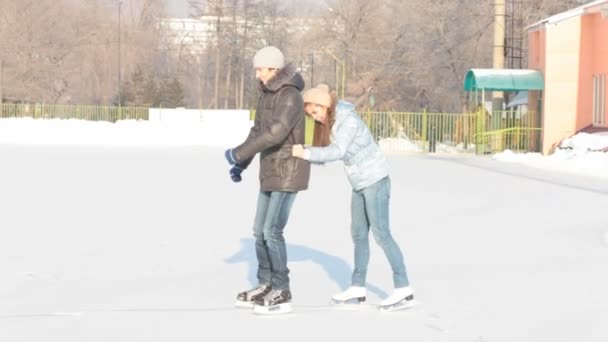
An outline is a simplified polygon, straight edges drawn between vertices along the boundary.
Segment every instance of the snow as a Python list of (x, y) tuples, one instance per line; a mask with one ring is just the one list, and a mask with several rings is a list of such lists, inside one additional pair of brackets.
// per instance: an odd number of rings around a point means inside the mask
[(213, 125), (207, 125), (203, 122), (183, 121), (165, 121), (121, 120), (114, 123), (99, 121), (89, 121), (73, 119), (52, 119), (44, 120), (29, 118), (9, 118), (0, 120), (0, 144), (26, 144), (98, 146), (160, 147), (165, 146), (212, 146), (223, 147), (230, 146), (242, 138), (234, 139), (246, 135), (252, 123), (234, 119), (229, 131), (216, 129)]
[(608, 178), (608, 152), (600, 152), (599, 150), (608, 147), (608, 134), (595, 133), (597, 134), (580, 133), (563, 141), (553, 154), (546, 156), (536, 153), (528, 153), (518, 154), (508, 150), (502, 152), (494, 155), (494, 158), (499, 161), (518, 163), (538, 168), (602, 178)]
[[(498, 153), (491, 156), (497, 161), (520, 164), (536, 168), (545, 169), (572, 174), (577, 174), (608, 179), (608, 151), (604, 150), (608, 148), (608, 133), (580, 133), (563, 141), (553, 154), (544, 156), (537, 152), (519, 153), (508, 150)], [(406, 137), (398, 138), (384, 138), (379, 141), (381, 148), (386, 151), (407, 152), (423, 152), (428, 150), (427, 143), (420, 141), (413, 141)], [(441, 154), (461, 154), (466, 152), (473, 153), (475, 149), (475, 144), (470, 144), (465, 148), (462, 143), (455, 146), (444, 143), (437, 143), (435, 151)]]
[[(563, 172), (562, 166), (530, 165), (524, 158), (552, 158), (522, 154), (513, 162), (461, 154), (389, 154), (392, 172), (391, 231), (402, 248), (419, 306), (406, 312), (378, 313), (370, 304), (355, 311), (328, 308), (329, 296), (348, 286), (352, 264), (352, 244), (349, 232), (350, 188), (339, 163), (313, 167), (310, 188), (298, 194), (286, 231), (294, 312), (278, 318), (260, 317), (233, 307), (236, 293), (255, 284), (255, 257), (251, 229), (259, 184), (257, 158), (243, 174), (242, 183), (231, 183), (222, 149), (242, 141), (247, 129), (217, 132), (207, 127), (129, 122), (114, 124), (54, 120), (40, 121), (17, 119), (0, 122), (0, 341), (194, 341), (287, 339), (291, 341), (334, 340), (366, 341), (379, 340), (495, 342), (528, 341), (606, 341), (608, 337), (608, 273), (608, 228), (606, 217), (608, 182), (594, 173)], [(389, 265), (372, 238), (368, 278), (368, 303), (377, 304), (393, 290)], [(582, 155), (570, 155), (569, 164)], [(566, 162), (553, 156), (555, 165)]]

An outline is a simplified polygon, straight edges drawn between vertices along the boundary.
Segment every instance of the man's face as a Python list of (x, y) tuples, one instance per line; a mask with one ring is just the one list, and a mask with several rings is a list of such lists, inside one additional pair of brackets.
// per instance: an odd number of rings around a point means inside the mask
[(256, 78), (260, 80), (262, 83), (266, 85), (269, 80), (274, 76), (276, 75), (277, 71), (277, 69), (262, 67), (254, 69), (256, 70)]
[(326, 124), (327, 122), (328, 108), (324, 106), (317, 104), (310, 103), (306, 103), (305, 106), (305, 112), (310, 116), (316, 121)]

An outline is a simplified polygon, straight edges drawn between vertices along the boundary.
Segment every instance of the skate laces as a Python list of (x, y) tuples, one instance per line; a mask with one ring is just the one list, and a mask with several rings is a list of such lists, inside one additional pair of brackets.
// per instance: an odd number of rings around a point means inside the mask
[(270, 289), (270, 285), (259, 285), (254, 288), (250, 290), (250, 292), (254, 292), (258, 291), (261, 292), (266, 291), (269, 287)]
[(271, 291), (267, 293), (264, 297), (264, 299), (272, 299), (280, 296), (282, 291), (283, 290), (277, 289), (272, 289)]

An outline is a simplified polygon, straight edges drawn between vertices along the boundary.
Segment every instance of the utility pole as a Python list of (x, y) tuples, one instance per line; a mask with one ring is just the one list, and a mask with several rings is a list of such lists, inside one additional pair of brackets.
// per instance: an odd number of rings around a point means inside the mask
[[(340, 59), (327, 49), (324, 50), (335, 60), (336, 70), (336, 95), (343, 99), (344, 99), (345, 95), (345, 90), (346, 68), (346, 64), (345, 60)], [(342, 74), (341, 85), (341, 90), (340, 87), (340, 69)]]
[(121, 107), (122, 103), (122, 98), (121, 100), (122, 95), (121, 72), (121, 11), (122, 1), (119, 1), (118, 4), (118, 106)]
[[(495, 10), (494, 37), (493, 60), (493, 69), (504, 69), (505, 63), (505, 27), (506, 19), (505, 21), (506, 11), (505, 0), (494, 0)], [(492, 92), (492, 107), (493, 111), (497, 110), (501, 110), (504, 102), (504, 96), (503, 92), (496, 92)]]
[(310, 54), (311, 59), (310, 64), (311, 62), (311, 70), (310, 83), (310, 87), (315, 87), (314, 82), (314, 52)]
[(0, 56), (0, 117), (2, 113), (3, 95), (3, 66), (4, 62), (2, 58)]

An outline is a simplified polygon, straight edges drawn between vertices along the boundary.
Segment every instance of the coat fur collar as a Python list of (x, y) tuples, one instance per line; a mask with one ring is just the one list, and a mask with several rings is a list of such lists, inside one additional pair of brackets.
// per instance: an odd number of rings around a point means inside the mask
[(291, 62), (282, 68), (278, 70), (277, 74), (269, 80), (267, 84), (265, 85), (260, 81), (261, 90), (264, 91), (275, 92), (287, 85), (293, 86), (302, 91), (304, 88), (305, 84), (303, 79)]

